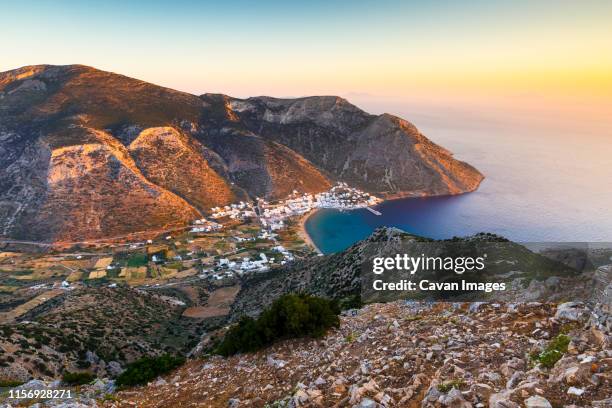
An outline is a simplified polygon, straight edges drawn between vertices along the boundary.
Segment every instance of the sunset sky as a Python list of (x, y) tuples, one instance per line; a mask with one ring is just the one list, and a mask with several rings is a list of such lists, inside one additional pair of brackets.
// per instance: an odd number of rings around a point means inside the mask
[(0, 72), (29, 64), (86, 64), (192, 93), (221, 92), (236, 96), (260, 95), (291, 96), (318, 94), (337, 94), (346, 96), (402, 98), (409, 96), (446, 97), (535, 96), (553, 99), (573, 98), (596, 101), (612, 99), (612, 1), (355, 1), (286, 2), (282, 1), (105, 1), (51, 1), (5, 2), (0, 0)]

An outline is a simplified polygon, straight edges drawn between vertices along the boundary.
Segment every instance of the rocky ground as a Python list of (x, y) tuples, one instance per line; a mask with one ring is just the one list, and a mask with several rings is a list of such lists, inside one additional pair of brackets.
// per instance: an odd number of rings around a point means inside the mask
[[(77, 397), (70, 400), (41, 401), (8, 399), (8, 390), (0, 388), (0, 407), (24, 406), (93, 407), (343, 407), (476, 407), (514, 408), (524, 406), (531, 408), (562, 407), (612, 407), (612, 285), (610, 281), (611, 266), (602, 266), (592, 275), (592, 293), (588, 303), (568, 302), (559, 304), (524, 301), (520, 303), (432, 303), (405, 301), (372, 304), (343, 312), (340, 326), (321, 339), (285, 340), (259, 352), (226, 358), (215, 356), (197, 356), (178, 369), (144, 386), (117, 390), (112, 379), (98, 378), (91, 384), (72, 389)], [(131, 310), (131, 333), (147, 327), (142, 319), (148, 316), (137, 307), (123, 309), (122, 328)], [(32, 380), (14, 389), (43, 389), (64, 388), (59, 382)], [(57, 324), (58, 334), (65, 330), (66, 312), (75, 308), (65, 308), (62, 319), (52, 320), (44, 310), (40, 311), (44, 324)], [(12, 352), (5, 346), (4, 365), (23, 365), (19, 358), (34, 354)], [(31, 333), (43, 351), (56, 342)], [(162, 312), (171, 310), (169, 304), (157, 310), (160, 321), (167, 321)], [(116, 339), (109, 342), (100, 342), (99, 346), (118, 345)], [(109, 370), (97, 370), (98, 377), (109, 376)], [(105, 310), (103, 300), (99, 298), (99, 307), (87, 310)], [(91, 321), (100, 325), (99, 314), (93, 314)], [(12, 339), (23, 336), (22, 332), (9, 334)], [(38, 347), (33, 342), (27, 349)], [(67, 304), (78, 305), (76, 300)]]
[(0, 324), (0, 384), (5, 380), (27, 381), (32, 379), (49, 380), (60, 378), (64, 371), (87, 370), (100, 377), (117, 375), (125, 364), (144, 356), (166, 353), (186, 353), (196, 344), (204, 328), (201, 319), (182, 318), (181, 314), (184, 308), (167, 301), (161, 296), (122, 286), (113, 288), (103, 287), (89, 287), (69, 291), (30, 311), (18, 322)]
[[(518, 305), (486, 304), (427, 304), (396, 302), (388, 304), (372, 304), (360, 310), (349, 311), (342, 316), (340, 328), (330, 333), (323, 340), (293, 340), (283, 342), (261, 352), (229, 358), (209, 357), (190, 361), (175, 372), (144, 387), (121, 391), (100, 405), (111, 407), (362, 407), (532, 407), (612, 407), (612, 351), (605, 332), (588, 321), (590, 313), (578, 305), (569, 304), (559, 307), (538, 303)], [(551, 368), (540, 367), (529, 357), (543, 351), (562, 332), (571, 338), (566, 354)]]
[[(44, 402), (46, 406), (69, 407), (415, 407), (494, 407), (498, 408), (529, 407), (612, 407), (612, 352), (609, 341), (609, 314), (599, 314), (595, 321), (592, 313), (580, 304), (496, 304), (470, 303), (466, 304), (395, 302), (387, 304), (375, 304), (343, 313), (340, 327), (320, 340), (292, 340), (279, 343), (261, 352), (228, 358), (206, 357), (192, 360), (176, 371), (145, 386), (116, 392), (112, 381), (102, 380), (75, 390), (78, 397), (70, 401)], [(562, 358), (551, 368), (540, 367), (531, 357), (546, 349), (560, 333), (567, 335), (571, 340)], [(34, 380), (19, 387), (26, 389), (57, 388), (59, 384)], [(3, 406), (31, 406), (33, 401), (6, 400)]]

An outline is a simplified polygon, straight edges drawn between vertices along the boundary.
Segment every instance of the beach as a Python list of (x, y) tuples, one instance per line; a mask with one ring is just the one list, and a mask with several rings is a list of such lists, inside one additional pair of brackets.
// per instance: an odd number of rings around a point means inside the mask
[(305, 224), (308, 218), (316, 213), (319, 210), (315, 209), (304, 214), (300, 217), (299, 224), (297, 231), (299, 237), (318, 253), (321, 254), (323, 253), (316, 245), (311, 238), (307, 231)]

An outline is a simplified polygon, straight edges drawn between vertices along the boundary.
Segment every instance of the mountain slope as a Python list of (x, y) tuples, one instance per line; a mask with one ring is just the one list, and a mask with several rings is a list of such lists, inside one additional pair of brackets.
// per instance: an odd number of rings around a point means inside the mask
[[(458, 301), (490, 300), (516, 302), (568, 299), (577, 299), (589, 294), (593, 286), (591, 280), (581, 273), (586, 266), (570, 267), (576, 260), (583, 259), (584, 253), (577, 251), (572, 255), (568, 252), (564, 252), (570, 261), (567, 265), (557, 260), (532, 251), (521, 245), (492, 234), (481, 233), (466, 237), (449, 240), (434, 240), (410, 234), (395, 228), (383, 227), (377, 229), (368, 237), (339, 252), (323, 256), (297, 260), (283, 267), (264, 274), (245, 275), (241, 281), (241, 289), (232, 307), (231, 319), (237, 321), (244, 315), (255, 316), (279, 297), (288, 293), (307, 293), (322, 297), (353, 302), (357, 299), (366, 303), (381, 302), (403, 299)], [(399, 282), (404, 279), (428, 279), (434, 282), (452, 282), (456, 277), (472, 282), (506, 282), (509, 290), (492, 293), (473, 293), (469, 295), (460, 291), (446, 293), (445, 297), (432, 291), (431, 296), (423, 291), (372, 291), (373, 280), (382, 277), (371, 272), (372, 257), (394, 257), (405, 254), (412, 257), (475, 257), (486, 255), (485, 270), (481, 273), (472, 271), (459, 275), (451, 271), (446, 273), (440, 268), (419, 271), (413, 275), (393, 269), (385, 271), (383, 281), (388, 282)], [(552, 277), (552, 282), (563, 282), (556, 286), (547, 287), (542, 282)]]
[[(228, 358), (209, 356), (189, 361), (182, 367), (145, 386), (121, 391), (116, 395), (120, 403), (108, 402), (104, 406), (133, 407), (204, 406), (214, 408), (233, 406), (262, 407), (383, 407), (416, 408), (576, 406), (609, 407), (611, 400), (610, 361), (605, 344), (596, 342), (584, 322), (569, 324), (555, 319), (555, 305), (535, 303), (516, 305), (435, 304), (395, 302), (386, 304), (373, 304), (342, 314), (339, 328), (332, 330), (322, 339), (285, 340), (259, 352), (241, 354)], [(551, 370), (534, 366), (528, 355), (540, 353), (559, 333), (565, 333), (580, 351), (566, 354)], [(581, 396), (567, 392), (570, 385), (584, 391)]]
[(130, 143), (129, 151), (134, 158), (138, 166), (148, 179), (160, 186), (179, 195), (194, 205), (201, 211), (206, 211), (212, 206), (225, 205), (234, 201), (235, 197), (228, 182), (212, 169), (204, 157), (203, 152), (205, 148), (195, 141), (190, 139), (184, 134), (171, 127), (157, 127), (143, 130), (135, 140)]
[(377, 116), (367, 114), (340, 97), (312, 97), (289, 100), (263, 97), (244, 100), (231, 100), (230, 106), (245, 125), (254, 132), (288, 146), (336, 178), (369, 191), (377, 192), (386, 196), (455, 194), (475, 190), (484, 177), (467, 163), (455, 160), (450, 152), (432, 142), (420, 133), (415, 126), (404, 120), (389, 114)]
[(49, 241), (67, 241), (109, 237), (182, 225), (206, 212), (211, 207), (254, 197), (282, 198), (292, 191), (313, 192), (323, 191), (338, 180), (382, 196), (458, 194), (476, 189), (484, 176), (468, 164), (455, 160), (449, 152), (428, 140), (410, 123), (390, 115), (370, 115), (340, 98), (328, 96), (287, 99), (259, 97), (242, 100), (219, 94), (191, 95), (116, 74), (78, 65), (62, 66), (38, 65), (0, 73), (0, 236)]
[(98, 139), (84, 144), (51, 148), (49, 164), (46, 175), (46, 188), (42, 195), (42, 203), (32, 218), (28, 217), (20, 224), (24, 236), (39, 239), (51, 236), (54, 241), (73, 241), (127, 234), (137, 231), (162, 227), (167, 228), (179, 226), (199, 216), (199, 212), (181, 198), (146, 179), (136, 166), (125, 147), (105, 132), (88, 129), (83, 129)]

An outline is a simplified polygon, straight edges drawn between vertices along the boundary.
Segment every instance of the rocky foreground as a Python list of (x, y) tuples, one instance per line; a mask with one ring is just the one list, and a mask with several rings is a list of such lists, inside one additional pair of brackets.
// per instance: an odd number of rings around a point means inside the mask
[[(520, 305), (482, 304), (427, 304), (396, 302), (387, 304), (374, 304), (345, 313), (341, 319), (341, 326), (321, 340), (295, 340), (283, 342), (261, 352), (229, 358), (211, 357), (191, 361), (175, 372), (144, 387), (119, 392), (114, 399), (100, 404), (111, 407), (366, 407), (538, 407), (612, 407), (612, 352), (606, 327), (609, 315), (594, 322), (591, 312), (576, 304), (552, 305), (537, 303)], [(565, 333), (571, 340), (563, 357), (550, 368), (541, 367), (530, 355), (541, 354), (560, 333)]]

